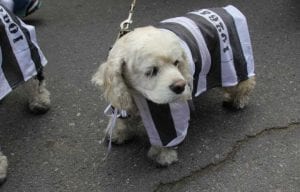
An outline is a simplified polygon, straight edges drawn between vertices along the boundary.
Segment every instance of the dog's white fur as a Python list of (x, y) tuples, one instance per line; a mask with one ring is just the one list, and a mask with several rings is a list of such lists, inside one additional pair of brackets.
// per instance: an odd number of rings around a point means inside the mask
[(0, 184), (4, 182), (6, 178), (7, 174), (8, 163), (7, 158), (6, 156), (1, 153), (3, 152), (0, 152)]
[[(192, 84), (192, 78), (185, 53), (180, 44), (178, 37), (172, 33), (165, 30), (160, 30), (151, 26), (138, 28), (124, 36), (116, 42), (110, 52), (106, 62), (102, 64), (91, 80), (97, 85), (101, 87), (105, 98), (116, 108), (127, 110), (132, 114), (136, 114), (136, 108), (132, 96), (136, 91), (148, 99), (156, 103), (168, 103), (179, 99), (183, 100), (187, 100), (191, 98)], [(248, 102), (248, 96), (255, 85), (255, 79), (251, 78), (233, 87), (225, 88), (225, 101), (232, 104), (236, 108), (242, 108), (246, 106)], [(177, 153), (175, 149), (156, 146), (151, 146), (147, 155), (161, 165), (169, 165), (177, 160)], [(130, 127), (126, 127), (126, 120), (118, 119), (117, 125), (113, 132), (112, 142), (122, 143), (132, 136)], [(171, 90), (170, 86), (179, 82), (184, 85), (184, 91), (179, 94)]]
[(29, 93), (29, 99), (28, 106), (31, 112), (39, 114), (39, 113), (43, 113), (49, 110), (51, 102), (50, 101), (50, 93), (46, 88), (46, 84), (45, 80), (41, 80), (43, 81), (36, 81), (32, 82)]
[[(38, 81), (36, 80), (31, 80), (25, 84), (25, 89), (27, 93), (29, 99), (28, 102), (28, 106), (30, 111), (35, 114), (40, 114), (44, 113), (48, 111), (50, 107), (50, 92), (46, 89), (46, 85), (45, 80)], [(0, 150), (0, 184), (2, 184), (6, 179), (7, 174), (8, 162), (7, 158)]]

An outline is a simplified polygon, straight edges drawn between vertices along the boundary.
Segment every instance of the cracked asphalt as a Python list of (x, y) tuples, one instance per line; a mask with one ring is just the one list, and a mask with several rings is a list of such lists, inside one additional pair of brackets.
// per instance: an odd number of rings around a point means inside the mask
[(180, 191), (189, 192), (253, 192), (300, 192), (300, 69), (299, 65), (300, 55), (300, 3), (295, 0), (255, 0), (251, 1), (225, 0), (187, 0), (183, 1), (169, 0), (138, 0), (134, 18), (134, 27), (153, 24), (163, 19), (178, 16), (194, 9), (221, 6), (231, 4), (237, 7), (247, 16), (253, 47), (256, 65), (257, 83), (256, 89), (251, 98), (249, 106), (244, 110), (235, 113), (222, 108), (220, 90), (213, 90), (202, 95), (196, 101), (197, 116), (192, 117), (188, 134), (184, 142), (179, 148), (179, 162), (167, 168), (158, 168), (145, 156), (150, 144), (145, 136), (138, 137), (128, 144), (113, 147), (110, 156), (106, 161), (101, 160), (108, 147), (100, 143), (107, 120), (103, 113), (106, 103), (101, 99), (99, 91), (90, 82), (91, 77), (101, 62), (105, 60), (107, 52), (117, 35), (119, 23), (127, 17), (130, 0), (75, 0), (71, 1), (43, 0), (43, 5), (38, 12), (24, 20), (36, 26), (39, 42), (49, 62), (46, 69), (47, 85), (51, 93), (52, 107), (47, 114), (39, 116), (30, 115), (26, 107), (26, 98), (21, 87), (8, 96), (0, 105), (0, 143), (3, 153), (7, 155), (9, 160), (9, 173), (7, 182), (0, 187), (0, 192), (125, 192), (129, 191), (156, 192)]

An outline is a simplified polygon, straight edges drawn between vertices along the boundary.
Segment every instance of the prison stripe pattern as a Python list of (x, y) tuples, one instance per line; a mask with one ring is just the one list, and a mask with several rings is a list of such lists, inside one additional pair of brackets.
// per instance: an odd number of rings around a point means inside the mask
[(179, 101), (173, 102), (169, 104), (157, 104), (144, 98), (142, 95), (135, 94), (134, 97), (135, 102), (138, 108), (145, 128), (151, 144), (157, 146), (161, 146), (170, 147), (175, 146), (182, 142), (185, 137), (186, 136), (190, 118), (190, 111), (189, 106), (187, 101)]
[(28, 80), (42, 71), (42, 68), (46, 65), (47, 61), (43, 54), (38, 46), (34, 27), (26, 24), (1, 5), (0, 6), (0, 62), (1, 66), (0, 71), (0, 100), (15, 88), (22, 83)]
[[(196, 11), (190, 12), (183, 16), (169, 19), (163, 21), (156, 26), (162, 30), (167, 30), (172, 32), (178, 37), (182, 47), (185, 51), (194, 79), (193, 95), (197, 96), (209, 89), (216, 87), (225, 87), (237, 85), (240, 81), (244, 81), (250, 77), (254, 76), (254, 64), (251, 43), (247, 24), (245, 16), (235, 7), (230, 5), (223, 8), (203, 9)], [(172, 147), (181, 143), (185, 138), (189, 124), (190, 114), (189, 105), (187, 101), (178, 101), (167, 104), (157, 104), (150, 101), (140, 95), (134, 95), (134, 99), (141, 116), (149, 138), (152, 145), (168, 147)]]
[(194, 88), (193, 92), (196, 97), (206, 90), (216, 87), (223, 87), (234, 86), (239, 82), (245, 80), (254, 75), (254, 65), (251, 45), (246, 18), (239, 10), (232, 6), (228, 6), (223, 8), (203, 9), (191, 12), (181, 17), (177, 17), (165, 20), (160, 23), (158, 27), (175, 33), (180, 39), (183, 47), (188, 55), (191, 55), (190, 63), (191, 67), (195, 71), (192, 71), (194, 78)]
[[(216, 87), (222, 87), (233, 86), (242, 81), (254, 76), (254, 65), (253, 56), (247, 23), (244, 15), (236, 8), (230, 5), (223, 8), (203, 9), (191, 12), (183, 16), (164, 20), (156, 26), (164, 30), (169, 30), (179, 37), (182, 47), (186, 53), (194, 79), (193, 85), (194, 85), (193, 95), (197, 96), (209, 89)], [(184, 140), (187, 132), (189, 122), (190, 114), (188, 102), (179, 102), (161, 105), (156, 104), (140, 96), (135, 96), (135, 100), (139, 109), (142, 119), (152, 145), (171, 147), (177, 145)]]

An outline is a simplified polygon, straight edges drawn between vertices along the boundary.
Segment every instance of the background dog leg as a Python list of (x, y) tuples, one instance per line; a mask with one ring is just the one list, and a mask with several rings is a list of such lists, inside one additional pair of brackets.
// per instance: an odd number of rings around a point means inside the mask
[(178, 157), (177, 152), (175, 148), (162, 147), (156, 146), (151, 146), (150, 150), (148, 152), (148, 157), (155, 161), (157, 163), (161, 166), (168, 166), (178, 161)]
[(50, 93), (46, 88), (46, 84), (45, 80), (38, 80), (40, 81), (35, 81), (34, 84), (33, 89), (31, 89), (29, 99), (29, 108), (31, 112), (38, 114), (42, 114), (46, 112), (50, 109)]
[(0, 184), (1, 184), (6, 180), (7, 172), (8, 164), (7, 157), (2, 154), (2, 152), (0, 152)]
[(252, 77), (247, 80), (240, 82), (237, 86), (224, 88), (224, 99), (223, 104), (226, 108), (227, 107), (235, 109), (242, 109), (248, 104), (249, 100), (249, 96), (251, 92), (254, 88), (256, 83), (254, 77)]

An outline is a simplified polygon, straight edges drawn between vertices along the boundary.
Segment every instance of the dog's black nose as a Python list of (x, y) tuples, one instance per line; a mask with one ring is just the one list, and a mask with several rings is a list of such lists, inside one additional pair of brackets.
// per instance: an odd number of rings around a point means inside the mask
[(173, 84), (169, 86), (170, 89), (177, 94), (181, 94), (185, 89), (186, 81), (182, 80), (177, 80), (177, 81), (173, 83)]

